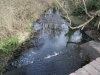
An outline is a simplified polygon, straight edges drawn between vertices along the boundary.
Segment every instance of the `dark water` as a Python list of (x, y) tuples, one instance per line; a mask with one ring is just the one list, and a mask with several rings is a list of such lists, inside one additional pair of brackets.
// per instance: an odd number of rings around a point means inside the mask
[[(9, 63), (10, 65), (7, 66), (8, 71), (9, 70), (12, 70), (16, 68), (18, 68), (20, 69), (19, 73), (21, 70), (21, 68), (20, 67), (22, 67), (28, 65), (27, 68), (26, 72), (28, 72), (29, 73), (23, 75), (67, 75), (72, 72), (73, 72), (79, 68), (83, 66), (83, 64), (87, 59), (87, 55), (83, 52), (76, 49), (78, 46), (78, 45), (74, 43), (78, 43), (81, 42), (82, 38), (82, 33), (78, 30), (73, 31), (75, 32), (69, 31), (68, 25), (69, 23), (62, 18), (60, 13), (59, 10), (55, 10), (57, 11), (54, 13), (52, 8), (45, 13), (43, 17), (40, 18), (34, 26), (34, 30), (37, 35), (33, 40), (30, 40), (30, 42), (34, 44), (34, 47), (30, 47), (29, 49), (25, 51), (20, 55), (18, 59), (16, 59)], [(71, 32), (71, 35), (68, 34)], [(31, 66), (29, 65), (30, 63), (31, 65)]]

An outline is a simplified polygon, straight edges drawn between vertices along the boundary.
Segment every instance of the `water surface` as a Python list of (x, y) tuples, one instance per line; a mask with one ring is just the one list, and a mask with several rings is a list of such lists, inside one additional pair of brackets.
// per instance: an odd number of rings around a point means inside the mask
[[(11, 62), (10, 61), (10, 66), (8, 66), (8, 70), (15, 68), (19, 68), (23, 66), (29, 65), (29, 64), (33, 65), (30, 67), (35, 71), (31, 72), (35, 74), (33, 75), (67, 75), (72, 72), (73, 72), (79, 68), (83, 66), (83, 64), (86, 60), (87, 55), (82, 52), (83, 51), (79, 51), (75, 48), (79, 47), (77, 43), (81, 42), (82, 38), (82, 32), (81, 34), (80, 30), (76, 30), (73, 32), (71, 31), (69, 31), (68, 22), (62, 18), (60, 13), (58, 9), (57, 8), (56, 12), (53, 12), (53, 9), (49, 9), (35, 24), (33, 29), (37, 35), (35, 38), (30, 40), (30, 42), (34, 44), (34, 46), (29, 48), (29, 49), (25, 51), (16, 59)], [(73, 34), (71, 35), (69, 35), (70, 32)], [(29, 69), (27, 69), (27, 73), (29, 70)]]

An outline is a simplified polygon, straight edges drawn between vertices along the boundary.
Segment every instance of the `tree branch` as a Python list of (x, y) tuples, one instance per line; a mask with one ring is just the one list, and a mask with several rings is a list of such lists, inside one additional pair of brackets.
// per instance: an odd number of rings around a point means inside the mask
[(93, 17), (87, 12), (86, 3), (85, 5), (85, 0), (83, 0), (83, 2), (85, 9), (86, 14), (90, 17)]
[(92, 17), (84, 23), (78, 26), (74, 27), (72, 27), (70, 26), (71, 29), (75, 29), (83, 27), (82, 28), (82, 29), (91, 21), (92, 21), (94, 17)]
[(89, 20), (88, 20), (84, 23), (78, 26), (74, 27), (71, 26), (71, 21), (69, 17), (68, 13), (59, 2), (60, 1), (56, 0), (57, 2), (61, 7), (67, 15), (68, 20), (70, 21), (70, 25), (68, 26), (72, 29), (76, 29), (79, 28), (83, 29), (89, 22), (93, 20), (94, 16), (89, 15), (89, 13), (87, 11), (86, 5), (84, 0), (83, 1), (85, 9), (84, 9), (86, 13), (90, 18)]

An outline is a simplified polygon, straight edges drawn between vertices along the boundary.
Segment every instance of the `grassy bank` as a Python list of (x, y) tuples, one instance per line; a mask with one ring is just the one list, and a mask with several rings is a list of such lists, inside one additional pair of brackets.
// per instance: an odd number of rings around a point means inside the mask
[(29, 32), (30, 34), (30, 29), (33, 23), (42, 15), (45, 10), (51, 6), (53, 5), (50, 5), (55, 3), (54, 0), (47, 0), (49, 1), (41, 0), (37, 0), (39, 1), (33, 0), (16, 0), (18, 1), (12, 0), (0, 0), (0, 38), (1, 42), (7, 39), (8, 38), (10, 38), (14, 36), (18, 37), (19, 41), (22, 42), (20, 41), (26, 39), (23, 37), (28, 35)]
[(43, 0), (0, 0), (0, 69), (1, 71), (2, 67), (4, 67), (11, 56), (12, 53), (15, 48), (16, 48), (23, 42), (27, 39), (29, 38), (29, 36), (31, 33), (32, 32), (31, 27), (36, 20), (40, 17), (41, 17), (41, 16), (48, 8), (53, 7), (56, 5), (57, 5), (55, 1), (56, 0), (45, 0), (47, 1)]

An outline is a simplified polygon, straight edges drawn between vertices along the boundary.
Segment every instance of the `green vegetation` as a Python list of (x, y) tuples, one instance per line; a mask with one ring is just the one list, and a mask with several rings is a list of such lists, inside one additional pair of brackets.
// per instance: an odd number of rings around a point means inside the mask
[(81, 7), (77, 7), (79, 8), (74, 9), (73, 14), (77, 16), (83, 14), (85, 14), (85, 12)]
[(26, 27), (26, 31), (28, 32), (32, 32), (32, 31), (31, 27)]
[(100, 8), (100, 0), (93, 0), (87, 4), (87, 7), (88, 11), (95, 10), (99, 10)]
[[(88, 5), (86, 6), (88, 11), (95, 11), (100, 9), (100, 0), (92, 0), (86, 4)], [(78, 7), (73, 10), (73, 14), (77, 16), (83, 14), (85, 14), (85, 12), (83, 8), (85, 7), (81, 5), (78, 6), (80, 7)]]
[(3, 45), (2, 48), (1, 53), (5, 54), (9, 54), (10, 53), (19, 45), (18, 38), (16, 37), (12, 37), (8, 39), (7, 39)]

